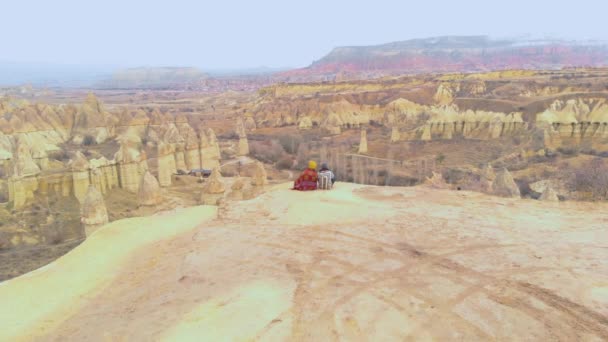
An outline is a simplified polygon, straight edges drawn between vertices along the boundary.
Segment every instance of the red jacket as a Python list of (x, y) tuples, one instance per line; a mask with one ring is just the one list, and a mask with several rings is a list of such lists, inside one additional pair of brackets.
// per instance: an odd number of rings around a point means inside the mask
[(312, 169), (306, 169), (299, 177), (294, 183), (294, 189), (302, 191), (315, 190), (317, 189), (317, 183), (318, 177), (316, 171)]

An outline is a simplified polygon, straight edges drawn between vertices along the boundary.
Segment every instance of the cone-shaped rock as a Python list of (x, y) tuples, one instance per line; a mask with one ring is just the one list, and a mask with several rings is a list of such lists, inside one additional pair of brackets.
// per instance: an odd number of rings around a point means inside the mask
[(81, 221), (84, 225), (85, 233), (87, 237), (100, 227), (108, 223), (108, 215), (104, 200), (102, 195), (94, 186), (90, 185), (87, 192), (81, 207)]
[(217, 205), (218, 201), (222, 198), (225, 191), (225, 187), (220, 173), (219, 168), (215, 168), (212, 172), (210, 176), (207, 180), (202, 189), (199, 201), (200, 203), (208, 205)]
[(212, 172), (208, 179), (203, 188), (203, 193), (210, 194), (220, 194), (225, 192), (225, 188), (221, 174), (219, 168), (215, 168)]
[(520, 198), (521, 196), (520, 191), (512, 176), (509, 171), (504, 167), (500, 172), (498, 172), (492, 184), (493, 193), (498, 196), (507, 197)]
[(160, 187), (158, 182), (156, 178), (147, 170), (142, 177), (139, 189), (138, 196), (138, 201), (140, 205), (145, 206), (154, 206), (160, 204), (162, 200), (160, 193)]
[(263, 186), (267, 184), (268, 183), (267, 178), (267, 174), (264, 165), (260, 162), (259, 161), (255, 163), (255, 167), (254, 174), (252, 180), (252, 185), (257, 186)]

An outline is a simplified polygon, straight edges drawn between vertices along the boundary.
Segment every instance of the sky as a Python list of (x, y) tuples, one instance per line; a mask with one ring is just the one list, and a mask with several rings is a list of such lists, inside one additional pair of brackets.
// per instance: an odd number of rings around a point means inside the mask
[(362, 1), (322, 0), (292, 1), (257, 0), (243, 1), (228, 0), (200, 1), (78, 0), (0, 0), (2, 42), (0, 46), (0, 61), (7, 62), (126, 67), (149, 66), (195, 66), (205, 70), (269, 67), (303, 67), (322, 57), (337, 46), (370, 45), (410, 39), (447, 35), (487, 35), (498, 38), (524, 36), (606, 40), (608, 32), (604, 25), (608, 6), (607, 0), (548, 1), (544, 0), (473, 1), (469, 0)]

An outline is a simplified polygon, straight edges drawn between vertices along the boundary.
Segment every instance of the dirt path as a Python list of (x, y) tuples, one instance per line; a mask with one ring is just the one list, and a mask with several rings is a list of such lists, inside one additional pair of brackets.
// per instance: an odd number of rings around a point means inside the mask
[(172, 239), (160, 241), (142, 249), (120, 268), (120, 272), (106, 289), (78, 304), (82, 307), (56, 328), (43, 332), (43, 340), (215, 340), (219, 339), (296, 340), (315, 341), (333, 339), (360, 340), (608, 340), (608, 224), (607, 205), (571, 203), (548, 204), (530, 200), (500, 199), (479, 194), (415, 188), (385, 188), (340, 184), (334, 191), (304, 193), (286, 190), (271, 191), (254, 200), (230, 204), (221, 218)]

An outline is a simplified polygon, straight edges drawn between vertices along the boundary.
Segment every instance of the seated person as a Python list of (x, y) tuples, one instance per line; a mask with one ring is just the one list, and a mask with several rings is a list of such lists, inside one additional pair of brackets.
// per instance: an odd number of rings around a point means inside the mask
[(323, 163), (320, 170), (318, 175), (319, 181), (319, 188), (322, 189), (330, 189), (332, 188), (334, 183), (335, 183), (335, 176), (333, 172), (329, 169), (326, 163)]
[(316, 170), (316, 166), (317, 166), (315, 161), (309, 161), (308, 167), (298, 178), (294, 183), (294, 190), (305, 191), (312, 190), (316, 190), (317, 186), (318, 176)]

